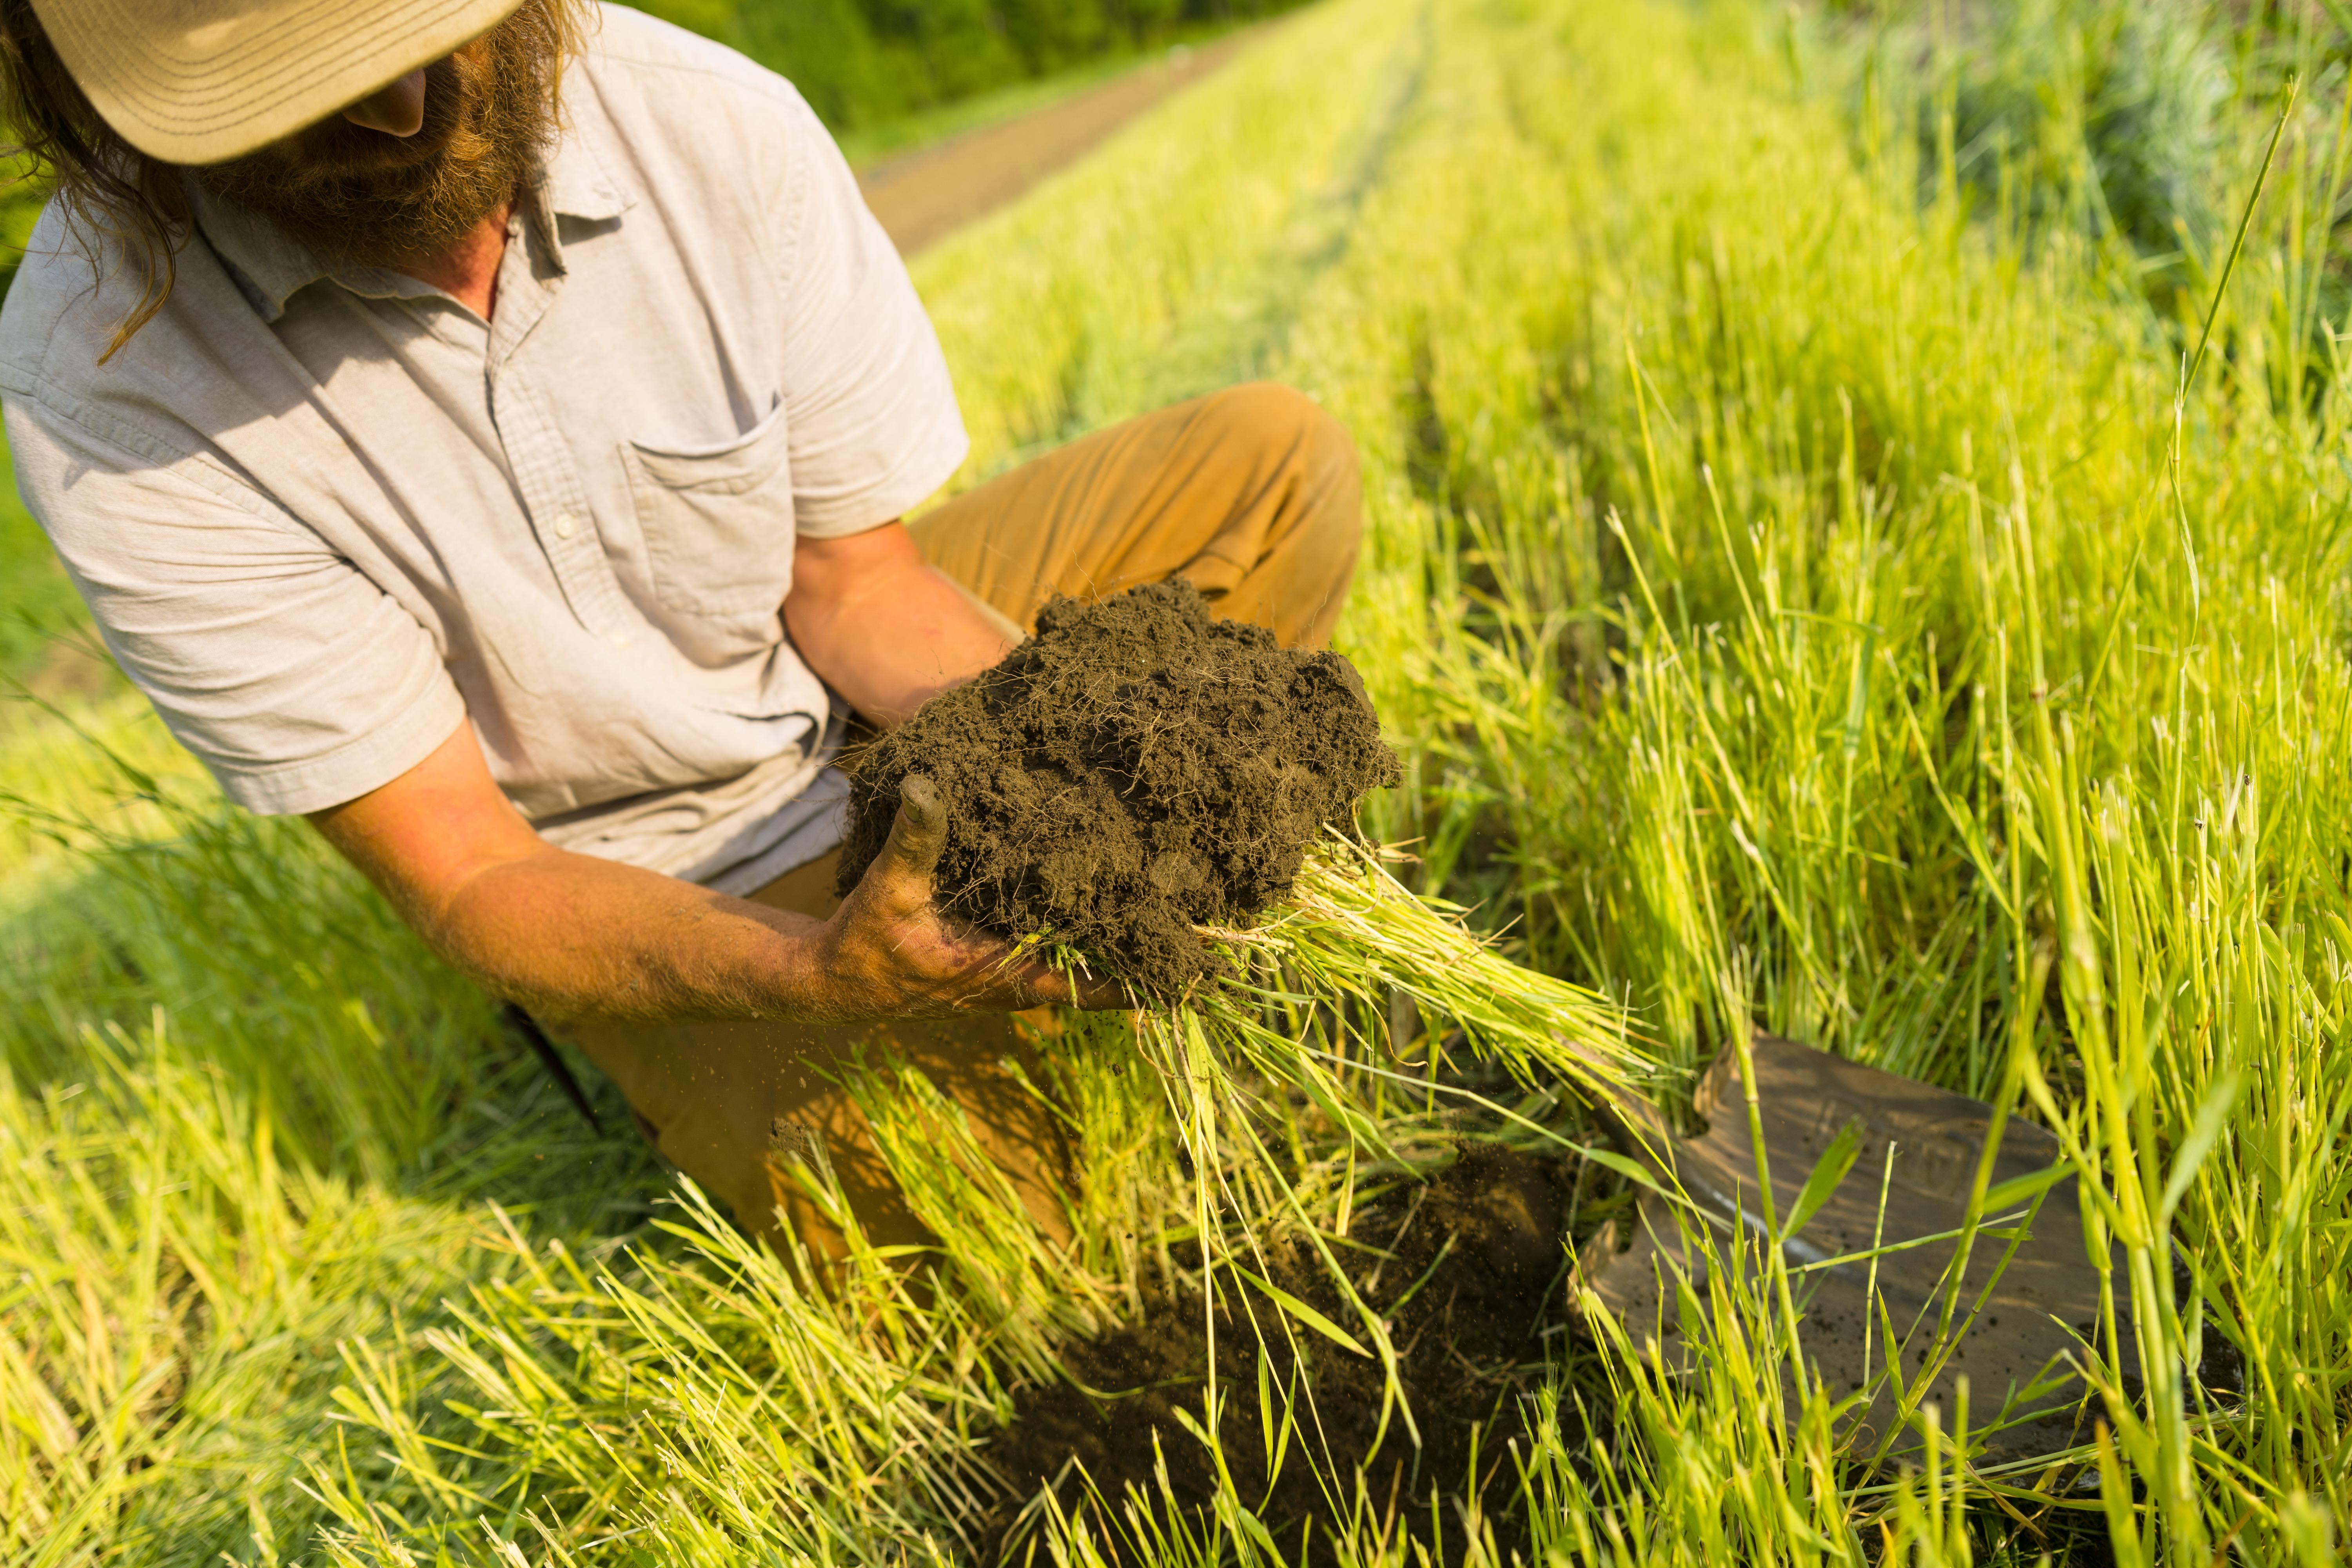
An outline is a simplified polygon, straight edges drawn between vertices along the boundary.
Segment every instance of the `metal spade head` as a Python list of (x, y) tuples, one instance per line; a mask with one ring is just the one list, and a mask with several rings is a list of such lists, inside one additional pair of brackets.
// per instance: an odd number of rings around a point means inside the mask
[[(1772, 1212), (1786, 1221), (1826, 1154), (1850, 1166), (1796, 1232), (1784, 1237), (1803, 1353), (1837, 1399), (1873, 1388), (1844, 1417), (1841, 1434), (1851, 1451), (1899, 1453), (1918, 1445), (1908, 1414), (1936, 1405), (1947, 1433), (1958, 1414), (1958, 1380), (1969, 1380), (1969, 1425), (1990, 1458), (2032, 1458), (2087, 1441), (2097, 1404), (2070, 1362), (2094, 1342), (2100, 1296), (2071, 1172), (1981, 1223), (1942, 1335), (1959, 1233), (1993, 1115), (1986, 1104), (1769, 1036), (1753, 1041), (1753, 1094), (1769, 1167)], [(1707, 1130), (1696, 1138), (1674, 1136), (1654, 1109), (1619, 1105), (1625, 1144), (1681, 1202), (1644, 1189), (1633, 1221), (1606, 1229), (1582, 1253), (1580, 1277), (1640, 1349), (1654, 1341), (1668, 1367), (1691, 1363), (1676, 1287), (1685, 1279), (1703, 1303), (1710, 1270), (1737, 1268), (1757, 1281), (1767, 1236), (1758, 1193), (1758, 1157), (1734, 1051), (1725, 1050), (1700, 1086), (1696, 1107)], [(2056, 1141), (2042, 1129), (2011, 1119), (2003, 1127), (1987, 1188), (2054, 1171), (2062, 1160)], [(1796, 1381), (1783, 1363), (1783, 1392), (1793, 1397)]]

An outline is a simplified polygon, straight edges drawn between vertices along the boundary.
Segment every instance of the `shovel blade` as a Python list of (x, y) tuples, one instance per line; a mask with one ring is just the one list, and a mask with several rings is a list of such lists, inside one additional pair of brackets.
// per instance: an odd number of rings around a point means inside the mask
[[(1790, 1215), (1821, 1159), (1844, 1133), (1853, 1164), (1797, 1233), (1783, 1238), (1803, 1356), (1836, 1401), (1853, 1397), (1838, 1433), (1850, 1452), (1916, 1450), (1916, 1412), (1933, 1404), (1948, 1434), (1958, 1415), (1958, 1380), (1968, 1378), (1969, 1433), (1989, 1458), (2033, 1458), (2088, 1441), (2095, 1401), (2074, 1364), (2095, 1341), (2101, 1282), (2087, 1248), (2074, 1174), (2065, 1172), (2032, 1201), (1982, 1219), (1941, 1337), (1969, 1198), (1993, 1119), (1987, 1104), (1769, 1036), (1753, 1041), (1754, 1096), (1775, 1215)], [(1726, 1050), (1699, 1087), (1696, 1108), (1708, 1127), (1696, 1138), (1673, 1136), (1654, 1114), (1642, 1115), (1637, 1148), (1664, 1187), (1686, 1195), (1686, 1205), (1644, 1190), (1631, 1224), (1610, 1228), (1584, 1248), (1579, 1277), (1640, 1350), (1654, 1343), (1667, 1367), (1693, 1365), (1677, 1288), (1685, 1281), (1702, 1303), (1715, 1270), (1764, 1290), (1761, 1248), (1768, 1243), (1748, 1107), (1734, 1052)], [(2059, 1166), (2060, 1146), (2043, 1129), (2010, 1119), (1994, 1154), (1989, 1189)], [(1783, 1395), (1794, 1399), (1797, 1380), (1781, 1360)]]

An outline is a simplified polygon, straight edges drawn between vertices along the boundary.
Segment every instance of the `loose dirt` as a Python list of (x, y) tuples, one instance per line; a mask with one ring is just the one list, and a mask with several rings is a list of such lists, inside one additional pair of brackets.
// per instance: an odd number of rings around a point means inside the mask
[[(1411, 1184), (1356, 1215), (1351, 1238), (1392, 1255), (1337, 1251), (1364, 1300), (1390, 1321), (1403, 1388), (1423, 1441), (1417, 1453), (1400, 1414), (1381, 1433), (1383, 1369), (1291, 1321), (1286, 1338), (1282, 1310), (1255, 1289), (1230, 1289), (1216, 1326), (1216, 1377), (1224, 1393), (1220, 1442), (1236, 1488), (1291, 1561), (1331, 1562), (1335, 1512), (1316, 1471), (1351, 1489), (1361, 1469), (1373, 1527), (1402, 1531), (1448, 1563), (1464, 1558), (1464, 1510), (1474, 1500), (1505, 1556), (1528, 1546), (1510, 1444), (1527, 1447), (1527, 1396), (1539, 1384), (1548, 1327), (1562, 1321), (1566, 1254), (1562, 1243), (1573, 1165), (1488, 1145), (1464, 1144), (1460, 1161), (1427, 1184)], [(980, 1563), (1017, 1558), (1040, 1510), (1022, 1511), (1048, 1485), (1067, 1511), (1089, 1513), (1114, 1562), (1136, 1558), (1121, 1508), (1128, 1487), (1163, 1521), (1169, 1507), (1156, 1479), (1163, 1457), (1175, 1504), (1196, 1530), (1217, 1489), (1211, 1456), (1174, 1414), (1181, 1408), (1201, 1423), (1209, 1350), (1202, 1302), (1192, 1298), (1155, 1301), (1139, 1323), (1066, 1351), (1068, 1382), (1028, 1391), (1014, 1420), (985, 1452), (1013, 1493), (978, 1532)], [(1276, 1261), (1275, 1282), (1345, 1327), (1360, 1325), (1318, 1261), (1304, 1249)], [(1277, 1423), (1295, 1379), (1306, 1383), (1288, 1452), (1270, 1483), (1259, 1391), (1262, 1361)]]
[(1195, 589), (1181, 582), (1145, 586), (1093, 605), (1058, 597), (1040, 614), (1035, 636), (972, 682), (941, 695), (847, 763), (854, 784), (838, 887), (845, 897), (886, 841), (906, 777), (922, 773), (936, 784), (949, 814), (948, 839), (936, 878), (946, 911), (1011, 940), (1042, 933), (1152, 999), (1176, 999), (1221, 970), (1195, 926), (1244, 927), (1289, 894), (1307, 848), (1330, 826), (1353, 832), (1355, 801), (1401, 776), (1354, 669), (1337, 653), (1284, 650), (1265, 627), (1215, 619)]

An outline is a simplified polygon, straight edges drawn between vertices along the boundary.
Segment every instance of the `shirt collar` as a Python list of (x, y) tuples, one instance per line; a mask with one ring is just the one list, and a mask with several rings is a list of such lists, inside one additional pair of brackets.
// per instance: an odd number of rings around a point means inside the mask
[[(278, 321), (293, 295), (314, 281), (331, 279), (358, 294), (373, 298), (429, 296), (437, 292), (428, 285), (381, 268), (334, 266), (267, 220), (216, 196), (184, 176), (197, 226), (216, 254), (229, 266), (245, 294), (267, 323)], [(633, 204), (633, 196), (609, 172), (607, 164), (576, 131), (566, 134), (525, 195), (522, 206), (544, 238), (556, 272), (564, 269), (557, 219), (563, 216), (593, 223), (615, 219)]]

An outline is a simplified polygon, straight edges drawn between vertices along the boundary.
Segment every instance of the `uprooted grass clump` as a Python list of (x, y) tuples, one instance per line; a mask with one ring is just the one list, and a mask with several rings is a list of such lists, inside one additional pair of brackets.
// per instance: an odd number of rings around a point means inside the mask
[(1144, 586), (1092, 605), (1058, 597), (1041, 613), (1035, 636), (972, 682), (940, 695), (852, 763), (851, 824), (839, 870), (845, 894), (883, 847), (907, 777), (924, 774), (937, 785), (950, 821), (936, 880), (942, 906), (983, 929), (1016, 940), (1039, 936), (1072, 950), (1150, 998), (1176, 999), (1223, 967), (1194, 928), (1246, 927), (1289, 893), (1307, 849), (1330, 826), (1352, 831), (1356, 800), (1400, 775), (1355, 670), (1337, 653), (1285, 650), (1263, 626), (1215, 619), (1196, 589), (1181, 582)]

